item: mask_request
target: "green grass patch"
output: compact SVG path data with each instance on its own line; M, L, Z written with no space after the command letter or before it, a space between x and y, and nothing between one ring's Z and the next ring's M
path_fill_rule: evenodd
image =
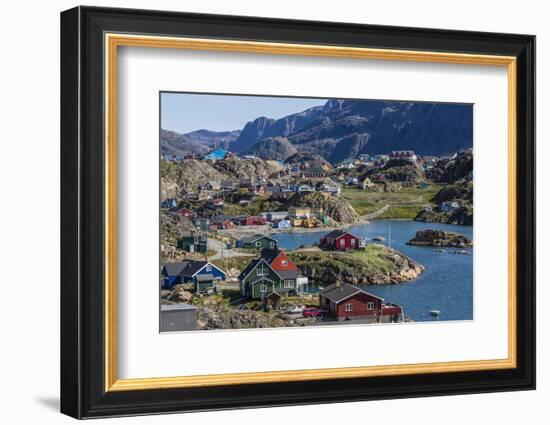
M241 271L245 269L246 267L254 257L248 256L244 256L240 257L231 257L224 260L220 259L213 260L212 263L217 266L227 271L226 269L236 268L236 269Z
M427 204L432 203L435 195L439 190L441 186L437 184L430 184L426 188L422 189L416 186L412 187L403 187L399 192L377 192L353 188L344 188L342 191L342 197L347 200L357 213L362 216L370 214L387 205L391 207L383 214L376 218L381 219L411 219L415 217L418 211L422 209Z

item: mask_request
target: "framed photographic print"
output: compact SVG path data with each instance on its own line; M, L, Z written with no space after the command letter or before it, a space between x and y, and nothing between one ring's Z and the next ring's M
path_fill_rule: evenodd
M534 36L86 7L78 7L61 13L61 160L62 164L61 411L81 418L530 389L535 388L535 267Z

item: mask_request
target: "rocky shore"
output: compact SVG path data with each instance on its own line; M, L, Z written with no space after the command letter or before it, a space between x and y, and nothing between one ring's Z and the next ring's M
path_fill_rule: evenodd
M451 232L447 232L439 230L428 229L426 230L418 231L413 239L409 240L407 243L408 245L442 247L449 247L464 248L473 246L472 241L462 234Z
M394 284L409 281L415 279L425 270L423 266L400 252L382 245L371 244L363 251L356 251L352 253L304 252L297 252L290 255L292 259L300 269L302 273L310 278L310 282L322 286L328 282L340 281L356 285L369 285Z

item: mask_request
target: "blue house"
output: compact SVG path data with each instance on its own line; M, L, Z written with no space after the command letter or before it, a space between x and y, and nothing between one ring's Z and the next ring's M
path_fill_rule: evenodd
M224 149L220 148L213 151L205 155L204 159L209 160L224 160L227 155L228 151Z
M161 273L163 277L163 289L169 289L178 284L185 283L192 283L198 293L206 292L211 289L214 290L216 281L221 281L226 279L226 272L209 262L200 260L184 260L186 261L165 264Z
M293 226L291 226L291 222L288 220L280 220L280 221L276 223L275 227L279 229L289 229Z
M175 208L177 207L177 203L175 199L165 199L161 204L161 208L172 209L170 208Z

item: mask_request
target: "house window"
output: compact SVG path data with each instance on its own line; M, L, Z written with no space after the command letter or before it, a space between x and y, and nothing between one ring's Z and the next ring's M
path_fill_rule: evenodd
M207 266L206 264L206 270L207 272L211 272L212 271L212 267L209 263Z
M341 247L345 247L345 240L343 239L340 240L340 245Z
M261 241L257 241L255 244L256 247L261 247Z
M284 280L284 288L293 288L294 286L294 281L292 280Z
M288 261L286 260L282 260L281 264L282 266L286 266L288 265Z
M367 302L367 310L373 310L374 308L374 302Z
M350 303L349 303L345 305L345 311L347 312L351 312L353 309L353 305Z
M266 267L262 264L258 269L257 271L257 275L260 276L264 276L268 274L268 271Z
M351 246L354 247L355 247L356 241L355 239L351 239Z
M270 247L273 248L274 248L274 244L275 245L273 241L270 242Z
M267 292L267 285L263 284L261 284L260 287L260 292L263 293Z

